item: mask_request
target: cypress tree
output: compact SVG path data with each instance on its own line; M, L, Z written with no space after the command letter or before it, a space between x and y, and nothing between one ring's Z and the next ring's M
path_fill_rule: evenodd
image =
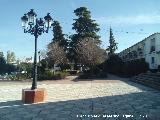
M114 37L111 27L110 28L110 32L109 41L109 45L107 49L108 51L109 49L109 55L113 55L118 48L117 45L119 43L116 43Z

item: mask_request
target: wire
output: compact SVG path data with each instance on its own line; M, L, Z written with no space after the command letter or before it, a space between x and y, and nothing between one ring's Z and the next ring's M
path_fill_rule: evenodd
M117 31L119 30L113 30L113 33L120 33L133 34L151 34L149 33L143 32L143 29L140 29L140 32L135 32L131 31L131 32L121 30ZM102 30L109 32L111 30L107 30L103 28Z

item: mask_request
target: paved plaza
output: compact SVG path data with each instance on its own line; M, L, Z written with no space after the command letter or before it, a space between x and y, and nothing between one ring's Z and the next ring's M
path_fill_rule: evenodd
M156 90L128 81L127 79L117 78L114 80L100 80L78 81L73 81L69 82L57 81L53 82L49 81L38 82L39 84L38 88L46 88L48 92L48 99L45 103L35 104L23 104L21 101L21 95L22 89L31 87L31 82L0 82L0 120L95 120L155 120L160 120L160 92Z

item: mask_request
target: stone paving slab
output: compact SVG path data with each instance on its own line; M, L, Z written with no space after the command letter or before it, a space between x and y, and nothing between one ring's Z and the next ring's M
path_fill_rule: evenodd
M150 88L134 83L128 81L110 82L101 82L99 83L92 81L88 82L80 82L80 84L55 84L44 83L39 85L39 88L46 88L48 92L48 99L46 103L36 104L32 104L28 105L21 102L21 95L22 89L31 87L31 84L27 83L19 84L15 83L9 84L5 83L3 86L3 82L0 82L0 120L95 120L154 120L160 120L160 92Z

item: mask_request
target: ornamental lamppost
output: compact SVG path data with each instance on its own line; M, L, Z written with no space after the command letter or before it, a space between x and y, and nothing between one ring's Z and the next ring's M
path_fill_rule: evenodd
M40 64L41 56L41 51L38 51L38 54L39 60L38 60Z
M36 19L37 15L32 8L26 15L25 13L23 17L21 17L22 23L22 28L24 29L24 33L31 33L29 34L34 35L35 39L35 44L34 59L34 65L33 78L31 90L37 89L37 40L38 36L42 34L43 33L48 33L49 29L51 26L53 20L50 15L50 13L46 14L48 15L43 18L45 19L41 18L37 18Z

